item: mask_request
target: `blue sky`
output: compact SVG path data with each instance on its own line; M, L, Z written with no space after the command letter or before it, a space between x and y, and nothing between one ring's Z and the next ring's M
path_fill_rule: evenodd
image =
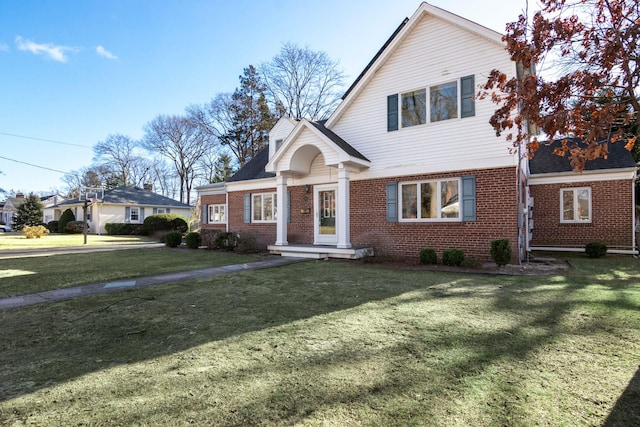
M0 0L0 172L0 188L28 193L64 189L61 173L79 169L92 163L92 146L112 134L119 133L140 139L145 124L159 114L183 114L187 105L204 103L220 92L232 92L239 84L238 77L246 66L265 63L278 53L283 42L289 42L327 53L332 59L339 60L350 84L405 17L411 16L421 3L416 0L329 0L322 1L278 0L81 0ZM503 33L506 22L515 21L525 5L525 0L431 0L432 4Z

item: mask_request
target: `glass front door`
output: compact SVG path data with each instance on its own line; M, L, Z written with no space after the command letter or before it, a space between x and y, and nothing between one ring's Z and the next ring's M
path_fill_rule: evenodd
M315 244L337 244L336 218L337 210L336 211L337 189L335 186L323 186L315 188L315 215L316 219Z

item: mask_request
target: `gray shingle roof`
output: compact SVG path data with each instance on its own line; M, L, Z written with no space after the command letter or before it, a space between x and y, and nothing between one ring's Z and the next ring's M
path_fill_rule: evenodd
M266 178L275 177L274 173L265 172L266 163L267 165L269 158L269 149L267 145L260 151L248 162L233 175L227 182L233 182L250 180Z
M190 208L189 205L144 189L128 186L120 186L109 190L105 191L102 201L105 204L136 205L165 207L182 208ZM82 203L77 197L76 199L68 200L59 205L70 205Z
M561 146L561 140L555 140L550 143L542 143L531 160L529 164L531 174L538 174L568 172L572 171L569 159L568 154L563 157L553 154L555 148ZM615 143L608 143L608 159L599 158L592 161L587 161L584 170L589 171L628 168L632 168L636 166L631 153L625 149L625 141L618 141ZM580 144L581 140L577 138L569 138L569 146L574 143Z
M366 157L336 134L332 131L324 126L325 121L318 122L309 122L319 130L341 149L345 152L351 156L364 160L369 161Z

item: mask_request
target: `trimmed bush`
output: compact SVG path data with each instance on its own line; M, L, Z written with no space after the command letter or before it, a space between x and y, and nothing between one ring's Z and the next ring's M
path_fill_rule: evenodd
M181 233L177 231L172 231L168 233L167 233L165 237L165 245L168 247L174 248L178 246L182 243L182 233Z
M511 258L511 253L512 253L509 240L507 239L496 239L491 242L491 256L498 266L504 266L508 264Z
M105 229L108 235L143 235L143 224L119 223L105 223Z
M423 264L436 264L437 262L437 256L436 251L432 248L423 248L420 252L419 259L420 257L420 263Z
M82 221L71 221L66 224L65 228L65 232L69 234L80 234L84 233L84 224L86 224Z
M215 248L221 249L232 250L235 244L234 234L229 232L220 232L216 234L215 241Z
M200 233L196 232L191 232L185 235L185 243L188 249L198 249L202 241ZM166 235L165 238L166 240Z
M58 233L59 221L55 220L48 223L47 222L46 228L52 233Z
M589 258L598 258L603 257L606 255L608 248L604 243L595 241L588 243L585 247L585 251Z
M155 232L160 231L178 231L181 233L186 233L188 229L188 224L186 219L184 216L176 214L156 214L147 217L144 221L143 226L145 233L151 235Z
M464 261L464 252L459 249L455 249L451 248L453 249L448 249L443 251L442 258L442 264L450 266L461 266Z
M40 238L50 233L49 229L41 225L36 226L24 226L22 230L23 235L28 239Z
M61 233L65 233L66 231L66 224L72 221L75 221L75 216L72 210L70 209L66 209L62 214L58 222L58 232Z

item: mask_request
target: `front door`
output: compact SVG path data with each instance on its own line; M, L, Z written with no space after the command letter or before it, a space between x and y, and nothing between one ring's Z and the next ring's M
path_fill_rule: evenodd
M337 185L324 185L320 186L314 186L315 237L314 244L337 245L337 224L336 220L337 208Z

